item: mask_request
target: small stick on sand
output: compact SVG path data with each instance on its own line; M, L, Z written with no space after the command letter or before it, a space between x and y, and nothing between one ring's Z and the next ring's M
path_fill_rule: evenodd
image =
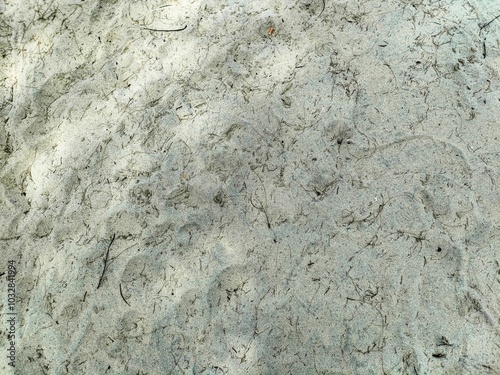
M144 27L141 28L149 31L162 32L176 32L185 30L187 27L187 25L186 24L183 28L175 29L155 29Z
M107 249L104 261L104 265L103 269L98 285L96 289L98 289L100 286L104 276L107 265L109 253L111 246L114 241L115 237L115 234L113 234L113 235Z

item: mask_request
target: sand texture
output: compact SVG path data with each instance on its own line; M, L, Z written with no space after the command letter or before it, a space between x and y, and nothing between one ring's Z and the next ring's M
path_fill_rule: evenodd
M433 375L500 374L500 16L499 1L459 0L269 0L85 0L25 1L0 0L0 275L0 374L38 375L291 374L398 374ZM15 368L7 357L11 345L15 346Z

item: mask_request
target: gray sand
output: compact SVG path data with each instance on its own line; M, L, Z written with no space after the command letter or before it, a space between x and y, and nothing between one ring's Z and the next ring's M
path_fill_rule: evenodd
M52 2L0 0L1 99L0 198L1 374L104 374L108 375L221 374L500 374L500 17L500 3L493 1L370 0L364 1L316 0L225 1L207 0L57 0ZM15 285L15 303L9 305L8 284ZM11 344L15 346L15 370L7 357Z

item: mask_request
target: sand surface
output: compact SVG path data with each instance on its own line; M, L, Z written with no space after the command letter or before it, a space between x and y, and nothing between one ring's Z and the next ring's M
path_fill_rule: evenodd
M346 1L336 0L147 0L57 0L49 2L1 0L0 5L0 117L0 200L1 374L82 374L115 375L212 374L500 374L500 17L498 1L387 0ZM14 344L14 369L6 357Z

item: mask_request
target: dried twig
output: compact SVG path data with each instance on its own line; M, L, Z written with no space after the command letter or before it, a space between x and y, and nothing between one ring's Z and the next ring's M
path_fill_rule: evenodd
M175 29L156 29L144 27L141 28L149 31L162 32L176 32L185 30L187 27L187 25L186 24L183 28Z
M120 294L124 302L129 306L130 306L130 305L125 298L123 294L121 282L119 285Z
M480 27L481 32L482 30L483 29L489 25L494 21L499 18L500 18L500 14L498 15L491 20L485 24L484 24L481 26Z
M100 286L102 282L106 269L108 261L109 253L111 246L113 243L115 239L115 234L113 234L113 235L107 249L104 261L104 265L103 269L98 285L96 289L98 289Z

